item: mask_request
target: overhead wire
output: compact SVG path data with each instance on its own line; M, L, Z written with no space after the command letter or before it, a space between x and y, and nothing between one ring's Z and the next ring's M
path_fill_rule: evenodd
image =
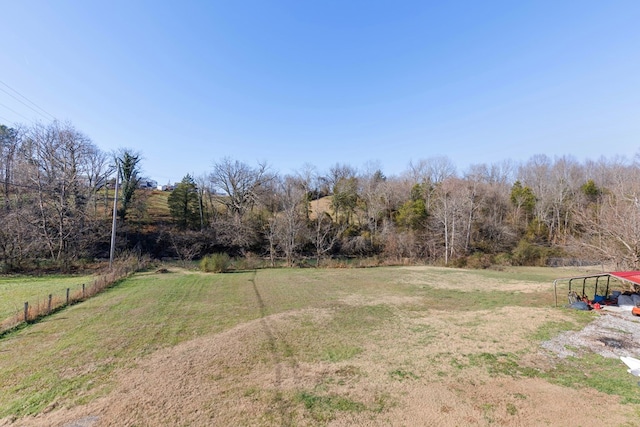
M55 121L56 117L34 102L6 83L0 80L0 84L6 87L33 106L33 107L29 106L24 102L18 99L14 96L5 90L0 88L4 92L11 96L15 99L42 116L43 117L48 118L43 114L45 114ZM42 112L39 112L33 108L34 107Z
M7 117L0 116L0 120L3 120L5 123L10 124L14 124L15 126L16 122L14 121L12 121L6 118Z
M0 185L6 185L33 190L35 191L39 191L50 194L58 194L58 192L54 190L48 189L45 187L41 187L29 185L15 183L13 182L2 180L0 178ZM64 182L61 181L57 182L59 183L59 184ZM103 186L97 188L103 188L104 183Z
M10 185L16 187L25 188L33 190L41 190L37 187L21 184L19 184L2 180L0 180L0 184L5 185Z
M37 114L46 119L49 120L49 117L48 117L18 98L1 87L0 90L25 106L33 111Z
M4 104L0 103L0 107L1 106L14 113L22 117L27 120L31 120L29 118L18 112L9 107Z

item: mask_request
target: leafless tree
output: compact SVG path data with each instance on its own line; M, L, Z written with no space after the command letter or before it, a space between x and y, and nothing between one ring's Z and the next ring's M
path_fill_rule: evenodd
M285 177L281 182L278 196L280 208L274 218L276 238L275 241L278 248L284 253L286 262L288 266L292 266L294 261L297 250L303 242L304 230L305 230L304 209L305 191L293 177Z
M323 259L334 249L342 234L346 228L346 224L339 224L335 223L328 212L322 209L318 209L314 214L311 222L310 233L310 239L314 247L317 262L317 266L320 266Z
M210 176L210 180L213 190L220 195L217 200L226 207L229 214L241 217L255 206L261 194L266 186L273 178L266 163L261 163L254 168L244 163L238 161L234 161L229 158L225 158L215 164L212 172Z
M576 234L572 242L588 254L601 259L614 262L617 268L629 268L636 269L640 267L640 168L635 164L629 164L618 160L614 160L606 165L603 172L596 179L600 180L600 186L594 183L594 187L581 206L573 212L581 233Z
M470 222L473 218L474 200L473 186L470 187L466 181L456 178L449 178L438 185L434 193L434 199L431 212L444 241L444 260L447 265L451 259L458 255L463 255L467 245L467 239Z
M384 189L387 179L382 172L379 165L370 165L359 177L358 182L360 187L359 192L361 203L361 217L359 221L360 224L366 224L370 235L369 240L369 245L374 245L378 236L378 231L379 225L383 222L385 213L387 209L388 201Z

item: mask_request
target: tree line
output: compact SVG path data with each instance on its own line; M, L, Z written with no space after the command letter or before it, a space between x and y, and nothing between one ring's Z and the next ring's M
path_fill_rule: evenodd
M197 177L186 175L168 196L169 218L150 217L147 212L148 191L138 189L141 155L130 149L106 154L70 124L56 122L19 128L0 127L0 168L3 187L0 238L0 263L6 271L30 268L39 263L50 263L61 267L108 256L114 175L119 169L121 186L117 250L136 250L157 258L172 257L187 261L220 251L236 257L260 257L274 265L283 263L290 266L311 260L320 265L330 259L346 257L368 258L391 263L434 263L458 266L486 267L493 264L543 265L556 258L612 263L618 268L638 268L640 259L640 162L614 157L580 162L569 156L552 158L540 154L520 163L506 160L490 164L476 164L459 173L450 159L441 156L411 161L404 172L387 177L379 164L369 163L360 168L339 162L323 172L308 164L291 174L281 174L263 163L252 165L226 157L213 162L211 170Z

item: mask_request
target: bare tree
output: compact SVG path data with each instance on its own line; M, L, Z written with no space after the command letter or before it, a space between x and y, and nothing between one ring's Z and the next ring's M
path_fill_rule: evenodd
M266 163L261 163L254 168L244 163L226 158L214 164L213 170L209 177L211 189L214 194L214 201L224 207L225 213L216 218L214 226L217 228L221 241L243 252L258 241L260 227L259 218L249 216L255 206L262 200L271 193L271 185L275 176L271 174Z
M47 126L36 124L26 133L31 155L30 162L32 166L27 169L31 187L36 189L36 204L38 211L38 228L51 258L57 261L77 256L88 229L86 210L87 201L92 191L88 185L88 170L87 161L90 152L96 149L88 138L67 123L62 124L56 121Z
M596 184L594 179L582 186L584 200L582 205L573 212L581 232L575 236L571 241L589 255L614 262L617 268L640 268L640 169L637 164L627 164L619 160L608 162L600 160L607 165L594 177L602 184Z
M468 222L472 219L473 205L473 192L465 182L457 178L451 178L444 181L436 187L434 194L434 198L432 214L439 226L438 228L443 238L444 246L444 260L446 265L455 256L463 254L467 243L467 238Z
M385 197L384 188L387 178L382 172L378 164L368 164L364 173L360 175L358 182L360 187L358 191L361 202L361 213L360 224L366 224L370 235L369 240L369 245L374 245L378 236L378 230L379 226L383 221L385 212L387 208L388 199Z
M10 205L10 188L12 179L15 157L20 145L20 133L18 129L10 128L0 124L0 169L2 173L2 184L4 191L4 200L5 210L9 211Z
M278 248L284 253L286 262L289 267L293 265L297 250L303 242L305 223L303 210L305 210L304 203L306 192L292 177L285 177L280 184L280 190L278 194L280 209L274 218L276 238L275 241Z
M431 203L432 197L438 185L447 179L456 176L456 167L448 157L440 157L433 157L426 159L421 159L414 163L413 161L409 163L409 168L405 175L411 181L412 185L417 183L423 187L427 210L431 210Z
M296 172L295 178L299 186L304 190L305 194L304 200L305 206L305 217L307 221L310 219L310 212L311 208L310 205L311 201L320 197L320 192L318 186L318 179L319 179L316 167L306 162L301 169Z
M213 171L210 176L210 181L215 192L220 195L217 200L226 207L229 214L233 216L237 216L241 217L253 208L259 199L261 194L266 186L273 178L266 163L261 163L255 168L238 161L233 161L227 157L218 162L214 166Z
M310 230L310 239L315 249L315 253L318 267L320 266L322 261L335 247L341 236L346 228L346 224L338 224L333 221L330 215L326 210L318 209L312 218Z

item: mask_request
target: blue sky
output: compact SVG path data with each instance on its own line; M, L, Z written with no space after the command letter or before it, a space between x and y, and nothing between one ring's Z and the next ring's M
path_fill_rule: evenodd
M0 30L0 124L47 122L53 117L70 121L105 151L129 146L143 154L143 172L160 183L179 181L186 173L201 175L211 170L215 161L227 156L251 164L266 160L277 172L290 173L310 162L322 171L339 162L358 167L376 160L388 176L404 171L411 160L447 155L462 172L471 164L499 162L506 159L523 161L536 154L570 155L580 160L619 155L631 158L640 147L640 1L306 1L107 1L23 0L3 2ZM36 113L9 95L14 89L49 113Z

